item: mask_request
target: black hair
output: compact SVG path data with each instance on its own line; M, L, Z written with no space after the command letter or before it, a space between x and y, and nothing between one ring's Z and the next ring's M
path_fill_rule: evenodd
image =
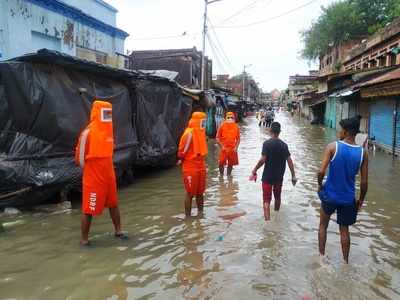
M279 134L281 131L281 126L279 122L273 122L271 125L271 132L275 134Z
M360 120L359 116L351 118L341 120L339 123L342 128L348 132L353 136L356 136L358 132L359 134L360 124Z

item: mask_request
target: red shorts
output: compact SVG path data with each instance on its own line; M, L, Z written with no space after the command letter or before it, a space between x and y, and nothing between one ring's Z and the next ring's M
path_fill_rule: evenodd
M94 216L101 215L105 207L106 208L113 208L118 206L117 189L114 170L111 163L97 159L98 160L87 160L85 163L82 188L82 213Z
M226 166L224 165L228 164L228 166L235 166L239 164L237 151L231 151L227 152L227 151L222 150L220 151L219 162L219 166Z
M206 170L192 170L188 171L184 171L183 174L183 178L186 192L192 196L200 196L204 194L206 187Z
M263 199L264 203L270 203L272 198L272 193L273 191L275 201L278 202L282 201L281 200L282 182L272 185L268 183L264 182L262 183L263 193Z

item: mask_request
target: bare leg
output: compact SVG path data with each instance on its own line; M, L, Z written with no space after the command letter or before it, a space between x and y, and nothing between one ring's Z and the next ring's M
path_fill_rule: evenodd
M198 212L199 214L203 214L204 208L204 195L199 195L197 196L196 197L196 205L197 203Z
M223 176L224 174L224 169L225 169L223 165L220 165L219 168L220 175Z
M269 221L270 219L270 203L264 202L263 205L264 213L265 221Z
M80 244L83 245L88 245L89 241L89 233L91 224L92 216L87 214L82 214L81 219L81 239Z
M280 210L281 202L281 195L282 185L279 185L277 184L273 186L274 202L274 209L275 211L279 211Z
M118 235L122 233L121 230L121 223L120 212L118 207L114 207L116 208L110 208L109 210L110 216L114 225L115 230L115 234Z
M228 166L227 169L227 175L230 176L231 176L233 168L233 166Z
M193 197L190 194L186 193L185 200L185 213L187 217L190 217L191 216L192 200Z
M348 263L350 247L350 238L349 227L344 225L339 225L341 242L343 258L346 263L347 265Z
M319 249L320 255L325 255L325 249L327 237L327 229L329 224L330 218L330 216L326 214L322 208L320 210L320 221L318 237L319 243Z

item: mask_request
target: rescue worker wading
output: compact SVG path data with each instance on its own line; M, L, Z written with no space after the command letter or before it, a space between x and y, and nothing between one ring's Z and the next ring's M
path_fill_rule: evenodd
M230 176L232 172L233 166L239 165L237 150L239 146L240 142L240 131L239 127L235 121L235 116L233 112L227 112L225 121L221 125L218 130L216 138L218 143L220 147L219 166L220 175L224 175L224 169L226 164L228 165L227 170L227 175Z
M188 126L184 132L180 140L178 154L179 160L177 164L182 166L183 178L186 192L185 203L185 212L187 217L191 216L192 200L195 196L199 215L203 214L204 202L204 194L206 187L206 169L205 158L208 152L206 140L205 126L206 118L206 114L202 112L193 113Z
M120 213L118 206L116 180L113 163L113 154L114 146L112 116L112 104L102 101L94 101L91 112L89 125L86 128L80 135L75 154L75 161L83 168L82 185L82 194L81 245L89 245L89 234L91 222L93 216L101 215L104 207L109 208L110 216L113 222L115 229L115 236L122 239L127 239L127 236L123 234L121 230Z

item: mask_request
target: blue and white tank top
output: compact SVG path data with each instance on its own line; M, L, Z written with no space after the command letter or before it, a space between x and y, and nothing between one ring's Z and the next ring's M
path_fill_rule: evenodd
M363 161L364 149L357 145L352 145L339 140L336 144L336 149L335 154L329 165L328 177L323 189L324 195L326 202L342 205L350 205L354 203L356 194L356 190L355 186L356 182L356 177Z

